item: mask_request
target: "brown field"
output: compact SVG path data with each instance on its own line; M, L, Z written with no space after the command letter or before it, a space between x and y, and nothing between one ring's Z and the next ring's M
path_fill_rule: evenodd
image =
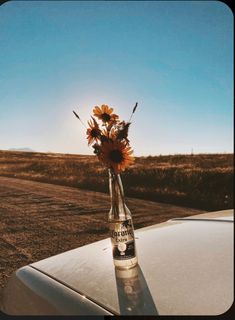
M99 164L95 157L91 156L0 151L0 230L1 234L0 253L0 285L4 286L11 273L22 266L45 258L107 237L108 231L106 220L109 208L108 181L107 172ZM136 159L135 165L127 170L122 176L128 206L133 214L134 225L136 229L142 227L162 222L174 217L191 215L207 211L233 208L233 155L204 155L184 155L149 157L141 157Z
M126 195L132 197L140 198L153 201L175 204L188 207L211 211L213 210L228 209L233 207L233 154L199 154L197 155L179 155L148 157L140 157L136 158L135 164L122 174L122 178ZM13 177L62 185L76 187L84 189L108 193L107 171L99 163L95 156L76 155L70 154L46 153L0 151L0 176Z
M107 215L110 207L110 200L107 194L91 191L87 191L76 188L55 185L19 179L0 177L0 213L1 217L0 226L1 239L0 246L0 287L5 285L10 275L17 269L22 266L77 247L108 237ZM135 229L162 222L174 217L185 216L201 213L202 211L138 199L131 198L127 198L127 203L133 215Z

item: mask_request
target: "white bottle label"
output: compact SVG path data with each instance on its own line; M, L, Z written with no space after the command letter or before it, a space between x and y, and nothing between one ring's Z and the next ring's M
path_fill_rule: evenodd
M136 256L135 251L134 232L131 219L126 219L128 220L118 222L110 223L111 240L113 249L113 258L119 260L131 259L135 257Z

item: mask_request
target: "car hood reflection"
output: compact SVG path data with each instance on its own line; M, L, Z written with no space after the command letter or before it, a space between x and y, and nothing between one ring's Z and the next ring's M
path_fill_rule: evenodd
M119 305L121 315L158 315L157 309L154 302L145 279L140 267L137 264L137 266L128 270L123 270L115 269L115 273L117 286Z

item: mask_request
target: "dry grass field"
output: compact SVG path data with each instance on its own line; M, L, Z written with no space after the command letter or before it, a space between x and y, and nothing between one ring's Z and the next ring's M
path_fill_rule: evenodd
M12 272L22 266L83 245L108 237L107 215L110 205L108 191L108 179L107 172L100 165L94 156L70 155L62 154L0 151L0 231L1 235L0 248L0 286L4 286ZM122 175L123 184L127 199L127 203L133 214L134 225L136 229L142 227L165 221L174 217L187 216L213 210L233 208L233 155L218 155L184 155L149 157L143 157L137 158L135 164Z
M67 187L12 178L0 177L0 232L1 236L0 245L0 286L4 286L12 272L20 267L28 264L71 249L109 237L107 221L107 217L110 206L110 202L109 195L102 193L82 190L77 188ZM127 198L127 203L133 215L134 225L136 229L146 226L165 221L176 216L187 216L200 213L202 211L137 199Z
M125 192L127 196L166 203L176 204L182 206L207 210L216 210L233 208L233 154L200 154L198 155L179 155L148 157L137 157L134 165L125 171L122 176ZM67 154L0 151L0 176L13 177L67 186L108 193L107 171L99 163L95 156L90 156Z

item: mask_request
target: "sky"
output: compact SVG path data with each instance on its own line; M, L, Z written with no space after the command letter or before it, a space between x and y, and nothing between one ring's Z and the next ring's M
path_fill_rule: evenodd
M74 116L72 110L76 111L85 123L89 120L94 106L104 104L111 106L121 119L128 120L135 103L138 102L138 107L132 119L129 135L130 144L136 156L143 156L164 154L215 153L233 153L233 15L230 9L225 3L217 1L49 1L9 1L0 6L0 149L19 148L25 147L42 152L56 152L80 154L92 154L93 149L87 145L86 130Z

